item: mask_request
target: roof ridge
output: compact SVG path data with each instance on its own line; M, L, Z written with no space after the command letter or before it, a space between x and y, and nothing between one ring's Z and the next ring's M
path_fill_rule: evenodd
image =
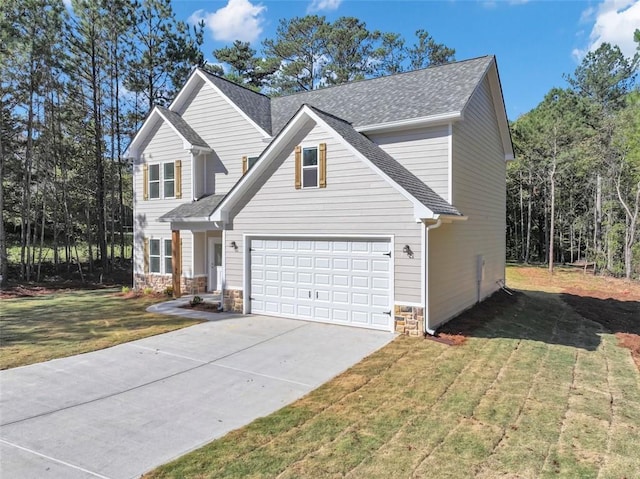
M488 54L471 58L435 65L429 65L422 68L405 71L369 78L358 79L335 85L326 86L321 88L310 90L295 92L279 96L267 97L271 99L288 98L294 96L329 90L350 85L396 77L404 75L412 74L454 65L457 65L468 62L475 61L482 59L495 57L496 55Z
M210 77L215 77L213 78L219 79L227 83L232 86L240 88L252 93L256 94L271 100L271 97L261 92L256 91L252 89L240 84L223 77L224 76L217 75L206 70L201 67L195 67L200 71Z

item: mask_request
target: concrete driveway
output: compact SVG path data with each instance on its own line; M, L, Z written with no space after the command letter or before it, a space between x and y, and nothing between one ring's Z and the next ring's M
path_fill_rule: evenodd
M0 478L132 478L183 454L296 400L392 340L391 333L260 316L235 316L208 322L173 332L90 353L0 372Z

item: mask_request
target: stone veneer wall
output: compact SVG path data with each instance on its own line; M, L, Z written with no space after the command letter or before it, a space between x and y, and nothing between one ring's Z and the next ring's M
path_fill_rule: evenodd
M154 291L161 292L173 285L172 275L149 274L145 275L141 274L136 274L134 278L134 289L143 289L149 287ZM186 295L204 293L206 292L207 280L207 276L202 276L194 278L181 277L181 294Z
M241 313L243 312L243 290L231 290L227 289L224 290L223 305L224 311L230 312Z
M424 312L422 307L395 305L394 311L395 323L395 331L400 334L412 336L422 336L424 331Z

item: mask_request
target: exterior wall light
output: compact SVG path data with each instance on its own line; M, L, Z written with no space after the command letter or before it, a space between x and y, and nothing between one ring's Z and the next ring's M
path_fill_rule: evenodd
M403 248L403 252L410 258L412 258L414 257L414 253L411 249L409 245L405 245Z

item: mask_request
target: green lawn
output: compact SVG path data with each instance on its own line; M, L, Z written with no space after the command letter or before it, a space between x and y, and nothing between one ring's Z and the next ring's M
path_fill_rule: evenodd
M460 346L450 346L429 340L400 338L299 401L149 473L146 478L335 478L397 478L412 477L445 478L527 478L550 477L583 478L623 478L640 477L640 375L628 349L619 347L616 338L599 324L581 317L563 301L559 293L531 290L509 297L504 294L471 311L449 328L453 333L459 324L469 338ZM481 325L470 328L464 321Z
M160 299L149 296L128 299L116 294L117 290L81 290L38 296L0 300L0 370L91 351L181 328L200 321L190 319L146 313L145 309Z

